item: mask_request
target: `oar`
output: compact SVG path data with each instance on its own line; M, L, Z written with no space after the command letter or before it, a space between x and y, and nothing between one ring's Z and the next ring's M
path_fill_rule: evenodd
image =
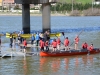
M61 32L64 37L65 40L65 36L64 32Z
M83 30L77 35L80 36L80 34L85 30ZM73 45L74 41L70 44L70 46Z

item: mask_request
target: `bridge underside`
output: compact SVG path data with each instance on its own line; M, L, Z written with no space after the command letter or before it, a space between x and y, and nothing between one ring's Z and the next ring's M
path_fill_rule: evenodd
M46 30L50 30L51 32L51 20L50 13L51 15L50 11L50 7L51 3L54 3L58 0L15 0L15 3L18 4L22 4L22 28L24 31L24 33L30 33L30 4L42 4L42 31L45 32Z

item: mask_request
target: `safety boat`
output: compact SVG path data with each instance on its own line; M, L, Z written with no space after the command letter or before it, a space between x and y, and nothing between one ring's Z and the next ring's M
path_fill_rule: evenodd
M54 57L65 56L69 56L78 55L82 55L93 54L100 53L100 48L95 48L91 51L89 51L86 49L74 50L75 49L67 51L63 50L58 51L54 52L48 51L50 52L42 51L38 54L43 57Z
M51 32L50 37L60 37L61 35L61 33L52 33ZM20 34L21 37L25 38L29 38L33 35L31 34ZM10 38L10 33L6 33L6 37L9 38ZM18 34L15 33L11 35L13 35L13 37L18 37Z

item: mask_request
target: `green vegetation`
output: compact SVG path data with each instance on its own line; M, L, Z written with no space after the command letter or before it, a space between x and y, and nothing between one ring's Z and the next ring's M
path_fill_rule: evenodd
M74 3L80 3L84 4L88 3L92 3L92 0L73 0ZM72 0L61 0L58 2L65 3L63 2L70 3L72 2Z
M77 15L81 14L84 15L82 14L87 15L100 15L100 10L99 12L100 8L100 4L96 4L88 3L84 4L80 3L73 3L73 10L72 7L72 3L65 3L67 2L63 3L59 2L60 3L55 4L57 5L51 6L51 11L53 12L66 14L66 12L71 14L72 12L72 15Z
M72 9L72 4L70 3L63 3L63 4L61 3L57 3L56 6L51 6L51 10L53 11L57 10L55 11L71 11ZM87 4L83 4L79 3L81 4L77 3L74 3L73 6L73 10L77 10L81 11L86 10L90 8L92 8L92 4L86 3ZM97 8L100 9L100 5L95 5L97 4L93 5L93 8Z

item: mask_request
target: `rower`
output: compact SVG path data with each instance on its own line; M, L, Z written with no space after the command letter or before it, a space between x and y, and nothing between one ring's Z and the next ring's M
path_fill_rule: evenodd
M56 39L54 39L51 45L52 45L53 49L53 52L56 52L57 48L57 43Z
M94 48L92 43L88 48L89 51L93 51L93 47Z
M78 48L79 38L79 36L76 36L74 40L75 42L75 50L79 49Z
M87 49L88 47L88 45L85 41L82 45L82 49Z
M44 39L40 39L39 43L40 45L40 50L43 51L44 51L44 48L45 44L43 40Z
M61 41L59 37L57 40L57 45L59 51L60 49Z
M64 41L65 51L69 50L69 41L67 36L66 39Z
M48 39L45 43L46 50L48 53L49 49L49 44Z

